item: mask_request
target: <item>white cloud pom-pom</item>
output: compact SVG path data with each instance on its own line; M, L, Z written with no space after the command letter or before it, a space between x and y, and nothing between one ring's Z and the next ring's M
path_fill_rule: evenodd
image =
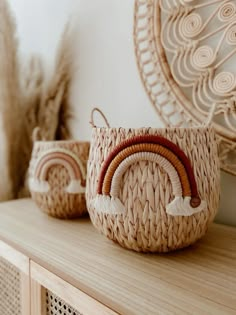
M30 178L29 181L29 186L31 191L45 193L49 191L50 189L50 187L47 181L39 180L34 178Z
M118 197L111 197L107 195L102 195L98 194L93 201L93 205L96 211L103 213L116 214L124 214L125 210L124 204L122 203Z
M81 184L81 180L72 180L66 189L66 192L69 193L74 194L85 193L85 186L84 188Z
M202 211L207 209L207 205L205 201L201 201L201 203L198 207L194 208L190 205L191 197L183 197L178 196L174 198L174 199L171 203L167 205L166 209L167 213L173 216L190 216L194 214Z

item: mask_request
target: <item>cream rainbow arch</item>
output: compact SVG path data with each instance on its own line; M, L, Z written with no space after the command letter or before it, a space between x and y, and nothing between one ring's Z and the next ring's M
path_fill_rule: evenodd
M147 135L143 136L137 136L127 140L115 147L104 162L100 174L98 182L97 193L93 203L95 209L101 212L117 214L125 214L125 207L119 198L120 186L121 180L126 170L133 164L140 161L149 161L155 163L164 169L168 175L173 189L174 198L166 207L167 213L174 216L179 215L188 216L206 209L207 207L206 202L199 197L194 173L189 159L183 151L175 144L164 137L152 135Z
M69 175L71 180L68 186L65 191L72 194L83 193L85 192L86 174L84 167L80 159L72 152L68 150L61 148L57 148L53 149L50 149L46 151L37 159L33 168L33 175L29 181L30 190L32 191L44 193L49 192L50 188L47 178L50 168L56 165L61 165L67 169Z

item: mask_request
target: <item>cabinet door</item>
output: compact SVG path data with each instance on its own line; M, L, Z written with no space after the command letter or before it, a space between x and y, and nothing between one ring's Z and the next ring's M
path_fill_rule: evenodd
M0 240L0 305L1 315L30 315L30 308L29 277L29 259L5 243Z
M118 315L114 312L107 307L71 285L42 267L31 261L30 263L31 275L31 315Z

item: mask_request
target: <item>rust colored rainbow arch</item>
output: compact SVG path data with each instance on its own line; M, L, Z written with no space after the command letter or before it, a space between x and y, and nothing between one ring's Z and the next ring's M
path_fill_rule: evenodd
M68 150L61 148L54 148L46 151L40 156L36 162L34 167L33 176L30 180L30 187L31 191L42 192L48 192L50 189L47 179L48 173L51 167L57 165L61 165L66 168L70 177L70 183L66 189L66 192L74 194L79 193L84 193L85 191L86 176L83 164L80 160L75 154Z
M153 162L162 167L167 173L172 184L174 200L169 203L166 208L167 213L174 215L184 215L188 216L206 209L206 203L200 199L193 170L190 161L184 152L175 144L164 137L152 135L143 135L134 137L123 142L114 148L105 161L100 174L97 190L97 195L94 201L94 205L97 210L101 210L105 212L124 213L124 206L118 197L120 189L120 182L124 173L129 166L139 161L145 160Z

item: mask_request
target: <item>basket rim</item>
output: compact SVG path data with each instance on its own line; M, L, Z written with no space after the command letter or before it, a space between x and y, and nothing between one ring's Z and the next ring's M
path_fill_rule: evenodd
M159 128L151 127L144 127L136 128L130 127L132 128L120 127L98 127L96 126L92 127L92 130L97 130L112 131L110 130L119 131L121 130L126 131L134 131L132 132L139 131L149 130L156 131L173 131L177 130L196 131L206 131L210 132L214 131L215 133L215 128L211 125L202 125L204 126L200 126L182 127L157 127Z
M33 142L36 144L71 144L73 143L78 144L82 144L86 145L86 144L90 145L90 142L88 141L83 141L70 139L68 140L37 140Z

